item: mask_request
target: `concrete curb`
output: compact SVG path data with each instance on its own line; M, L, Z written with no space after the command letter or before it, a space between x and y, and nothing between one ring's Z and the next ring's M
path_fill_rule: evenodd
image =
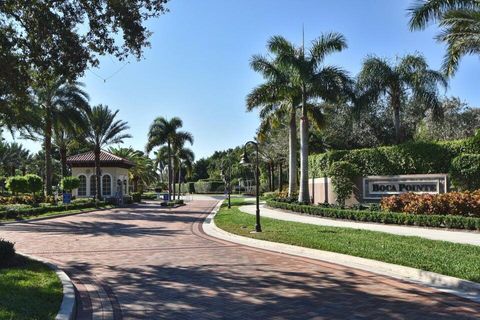
M345 266L393 278L418 284L434 288L442 292L446 292L452 294L480 303L480 284L470 281L413 268L343 254L307 248L286 244L254 239L236 235L225 231L219 228L215 225L214 218L220 207L222 202L219 202L212 212L206 218L203 223L203 230L207 235L224 240L244 245L271 251L286 254L308 258Z
M72 320L75 318L76 298L74 286L69 276L56 265L47 260L40 257L35 256L26 254L19 253L19 254L32 260L39 261L43 263L55 271L61 282L63 287L63 297L61 305L59 310L55 318L57 320Z

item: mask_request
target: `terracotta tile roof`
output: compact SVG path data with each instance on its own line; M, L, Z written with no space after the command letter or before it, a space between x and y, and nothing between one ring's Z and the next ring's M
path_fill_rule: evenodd
M129 168L134 166L134 163L124 158L115 155L105 151L101 149L100 156L100 164L103 166L115 166L117 165L121 167L127 167ZM95 156L93 151L75 155L74 155L67 158L67 164L74 166L94 166Z

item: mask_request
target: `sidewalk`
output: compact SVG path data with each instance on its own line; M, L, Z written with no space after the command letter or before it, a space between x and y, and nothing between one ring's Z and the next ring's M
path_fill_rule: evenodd
M344 220L338 220L287 212L279 209L266 208L263 204L260 209L261 216L280 220L297 222L325 226L349 228L382 232L405 236L415 236L435 240L441 240L450 242L480 246L480 232L458 231L443 230L439 229L394 225L390 225L373 223L367 223ZM255 205L246 205L239 208L242 212L255 215Z

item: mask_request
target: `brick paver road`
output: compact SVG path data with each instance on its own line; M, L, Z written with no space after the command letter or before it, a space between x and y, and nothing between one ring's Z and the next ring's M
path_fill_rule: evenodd
M201 232L201 221L214 206L216 201L193 201L187 206L173 210L163 209L153 203L135 207L91 213L37 222L0 226L0 237L14 240L19 251L47 258L63 266L73 279L81 297L77 319L316 319L452 319L475 318L479 316L480 306L470 301L429 289L380 276L335 265L252 249L210 238Z

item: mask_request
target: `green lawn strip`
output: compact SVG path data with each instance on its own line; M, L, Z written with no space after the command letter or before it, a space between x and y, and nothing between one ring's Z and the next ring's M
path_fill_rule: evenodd
M77 209L62 211L56 211L48 212L38 215L32 215L26 216L21 219L0 219L0 223L5 222L19 222L46 217L52 217L62 215L77 214L79 213L92 211L96 210L113 208L115 206L111 205L105 205L103 206L87 208Z
M449 242L431 240L415 237L394 235L386 233L346 228L319 226L295 222L291 222L265 218L261 220L263 232L255 234L250 233L255 223L255 216L241 212L236 206L229 210L224 204L215 218L215 222L218 227L231 233L252 238L295 245L350 255L401 265L452 276L473 281L480 282L480 247L471 245L458 244Z
M63 288L61 282L54 271L45 265L41 263L17 256L17 261L16 266L12 267L0 268L0 319L54 319L59 310L63 295Z

